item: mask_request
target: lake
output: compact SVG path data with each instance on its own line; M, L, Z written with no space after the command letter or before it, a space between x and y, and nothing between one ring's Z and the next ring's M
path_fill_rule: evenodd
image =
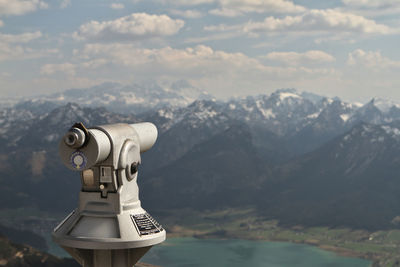
M165 267L222 267L226 266L233 267L279 267L283 266L288 267L323 267L367 267L371 265L370 261L361 259L344 257L339 256L332 252L322 250L314 246L281 242L253 241L235 239L231 240L203 239L187 238L170 238L161 244L154 247L143 257L141 261ZM48 238L50 248L49 252L57 256L66 257L70 256L65 251L55 244Z
M341 257L332 252L322 250L316 247L307 245L282 242L248 241L246 240L224 240L185 238L170 238L162 244L154 247L142 258L143 262L149 263L166 267L219 267L223 266L236 267L241 267L245 266L254 267L277 267L285 266L306 267L315 266L333 267L337 266L344 267L366 267L371 265L370 261L354 258Z

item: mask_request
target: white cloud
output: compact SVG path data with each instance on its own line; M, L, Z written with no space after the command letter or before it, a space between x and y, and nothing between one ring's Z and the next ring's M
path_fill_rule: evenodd
M235 30L239 30L243 27L242 26L234 25L220 24L218 25L214 25L206 26L203 28L205 31L218 32L225 32Z
M38 9L44 9L48 8L48 4L45 2L38 0L0 0L0 16L3 15L22 15L31 12L35 11Z
M242 14L238 11L233 9L229 9L221 8L219 9L213 9L209 11L209 14L216 15L216 16L231 17L235 17L240 15Z
M170 47L166 47L161 49L148 49L138 48L130 44L88 44L83 51L84 58L95 58L105 56L116 65L120 64L133 67L138 66L142 69L146 64L149 69L165 68L165 70L175 72L190 72L196 69L201 73L208 70L210 66L207 63L213 62L222 69L226 68L225 64L229 62L229 66L234 66L241 67L245 65L252 65L252 68L262 68L262 66L257 60L249 58L241 53L228 53L221 51L215 51L209 47L200 45L194 48L178 49L174 49Z
M295 16L287 16L283 18L267 17L263 22L254 22L250 21L243 26L243 31L249 33L274 32L307 32L305 33L315 32L319 33L324 32L350 33L348 32L371 34L389 34L394 32L394 30L387 26L361 16L338 11L338 10L329 9L327 10L311 10L301 15Z
M380 51L357 49L348 54L347 66L343 66L343 76L342 78L343 84L340 90L342 90L344 95L366 100L369 98L377 96L395 98L399 99L398 88L400 88L400 80L399 76L400 66L400 61L383 55Z
M0 27L4 26L4 24L2 20L0 20Z
M343 44L355 44L360 36L353 33L348 32L344 32L340 34L329 35L325 35L321 37L314 39L314 43L319 45L329 43L335 42L339 42Z
M314 42L318 43L345 40L349 43L354 43L356 39L362 35L381 35L396 34L400 33L398 29L392 28L386 25L377 23L373 20L361 16L337 10L329 9L327 10L310 10L300 15L292 16L286 16L281 18L270 16L261 21L253 21L251 20L246 23L234 25L229 25L225 24L204 26L204 30L211 32L220 32L225 34L229 37L228 33L236 33L236 35L232 34L229 36L234 36L247 34L252 37L257 37L261 34L269 34L276 37L278 34L286 36L314 35L319 37Z
M74 37L78 39L97 40L113 41L122 40L134 40L139 39L173 35L177 33L184 25L184 21L177 19L176 20L172 19L166 15L151 15L144 13L133 13L133 14L113 20L100 22L98 21L92 21L86 24L80 26L79 31L74 33Z
M55 57L59 52L55 53L53 49L48 49L36 50L18 45L14 45L12 46L2 43L0 43L0 62L3 61L8 61L12 62L28 60L41 58L48 57Z
M66 8L71 5L71 0L62 0L62 1L60 5L61 10L62 9Z
M232 16L242 15L246 13L298 13L306 11L306 8L295 4L293 2L285 0L218 0L219 8L210 11L211 14L231 17Z
M69 76L75 76L76 72L76 67L74 64L68 63L63 63L61 64L47 64L41 67L40 73L43 75L51 75L56 73L59 72L63 73Z
M100 59L95 59L87 61L82 63L82 67L88 69L96 69L103 66L107 64L108 61L107 60L103 58L98 58Z
M1 74L0 72L0 76L7 78L12 76L10 73L6 72L2 72Z
M242 53L230 53L223 51L213 49L207 46L201 45L184 49L176 49L169 47L158 49L147 49L139 48L131 44L87 44L83 50L76 53L76 59L83 59L87 62L97 59L101 59L103 65L108 61L108 67L117 73L123 71L129 72L132 78L157 80L162 79L171 81L183 78L187 79L199 85L203 85L208 84L207 89L218 96L227 95L227 90L232 90L243 94L243 86L250 89L248 85L253 84L253 89L260 89L267 83L281 81L293 81L297 79L313 79L317 77L336 75L335 70L331 69L317 68L309 68L302 66L276 67L266 65L257 59L248 56ZM111 78L116 76L110 71Z
M10 45L3 43L0 42L0 62L3 61L13 59L23 58L22 57L24 54L24 48L20 46L15 46L11 47Z
M400 6L400 2L397 0L342 0L342 1L345 5L354 6L365 8L387 7Z
M24 60L41 58L46 57L55 57L58 53L59 55L59 50L57 49L41 49L37 50L14 43L10 43L0 42L0 61L9 61Z
M183 49L176 49L169 47L158 49L150 49L138 48L131 44L87 44L83 50L76 53L77 58L83 58L88 60L97 59L105 59L113 64L136 68L144 72L151 70L154 72L160 71L168 73L186 73L193 76L211 75L221 73L228 73L234 70L241 74L247 71L257 71L261 73L280 74L284 76L299 70L310 73L320 71L303 68L287 68L273 67L262 64L259 60L249 57L242 53L230 53L223 51L215 50L208 46L200 45Z
M221 33L213 34L201 37L193 37L185 39L184 43L190 44L193 43L201 44L202 43L212 41L229 39L240 36L240 34L238 33L232 32L228 32L226 33Z
M316 50L313 50L302 53L294 52L273 52L266 54L265 58L270 60L282 62L288 65L306 65L312 63L325 63L334 62L335 58L331 55L323 51Z
M164 4L170 4L180 6L192 6L204 4L210 4L215 2L215 0L158 0L158 2L162 2Z
M9 34L1 34L0 32L0 42L7 43L27 43L31 41L39 38L42 37L42 33L39 31L35 31L37 32L25 33L15 35Z
M17 34L18 35L6 34L0 34L0 61L11 60L17 60L42 57L47 54L45 50L35 51L32 49L23 46L20 44L26 44L32 41L41 37L42 33L38 30L37 32Z
M297 13L302 12L307 9L290 1L286 0L157 0L165 5L186 6L193 6L205 4L212 4L217 5L217 8L210 10L209 13L214 15L231 17L236 16L242 15L246 13Z
M345 6L343 7L354 13L369 17L379 17L396 14L400 14L400 1L396 0L342 0Z
M124 9L125 8L124 4L120 3L113 3L109 6L113 9L117 9L116 10L120 9Z
M379 71L383 69L386 71L391 68L400 68L400 61L392 60L386 57L382 56L380 51L365 51L361 49L358 49L348 54L347 64L351 66L360 66L370 68Z
M196 10L184 10L173 9L169 10L169 12L174 15L179 16L186 18L195 19L203 17L205 15L201 12Z

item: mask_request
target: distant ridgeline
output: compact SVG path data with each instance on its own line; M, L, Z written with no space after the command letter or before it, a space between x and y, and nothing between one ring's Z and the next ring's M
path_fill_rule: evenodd
M61 259L44 252L37 250L37 245L42 249L46 244L43 238L27 231L20 231L10 228L0 226L0 266L13 267L35 267L39 266L48 267L76 267L81 266L72 259ZM17 244L15 240L21 241L24 240L23 244ZM29 245L24 245L27 243L34 244L36 248ZM7 237L11 236L12 241Z
M20 103L0 110L0 175L2 190L0 197L1 209L29 207L51 212L66 212L76 206L79 187L79 177L66 170L61 164L57 154L58 143L63 133L75 122L82 122L87 126L121 122L152 121L159 128L159 138L154 148L143 156L145 164L140 167L140 194L146 209L160 211L183 208L204 209L218 209L228 207L255 206L261 215L279 220L281 224L310 226L319 225L374 229L397 228L400 222L400 108L394 104L375 99L364 105L347 103L336 98L332 99L293 90L279 90L269 96L263 95L221 102L204 98L187 105L185 101L171 101L175 97L170 93L169 98L173 106L161 101L149 88L145 96L152 97L152 106L141 113L132 95L124 100L123 115L108 110L111 106L95 99L111 99L112 92L103 88L90 102L81 95L81 105L61 102L55 98L38 99ZM134 110L135 114L129 114L126 110ZM126 92L119 88L118 94Z
M19 230L1 225L0 226L0 235L8 239L12 242L15 243L22 243L43 251L47 250L48 248L46 242L43 237L40 236L29 231L23 230Z

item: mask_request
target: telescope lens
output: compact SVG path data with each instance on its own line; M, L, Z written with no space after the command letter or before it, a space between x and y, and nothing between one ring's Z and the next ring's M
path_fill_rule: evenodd
M135 162L131 164L130 171L131 171L131 175L135 174L138 170L138 164Z
M72 128L69 132L68 131L64 137L64 140L65 144L73 148L77 148L81 147L84 143L85 139L85 135L83 131L77 128Z
M73 146L75 144L77 137L75 133L68 133L65 139L65 143L70 146Z

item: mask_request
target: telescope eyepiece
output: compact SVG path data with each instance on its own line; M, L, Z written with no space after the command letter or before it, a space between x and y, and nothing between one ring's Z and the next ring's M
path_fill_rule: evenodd
M65 137L65 143L70 146L71 146L75 145L76 141L78 138L76 134L72 132L69 132Z
M135 175L133 174L137 173L138 169L138 163L134 162L135 163L132 163L130 167L130 171L131 175Z
M82 147L85 142L85 134L81 129L77 128L73 127L75 128L70 129L70 131L65 134L63 139L66 145L72 148L78 148Z

